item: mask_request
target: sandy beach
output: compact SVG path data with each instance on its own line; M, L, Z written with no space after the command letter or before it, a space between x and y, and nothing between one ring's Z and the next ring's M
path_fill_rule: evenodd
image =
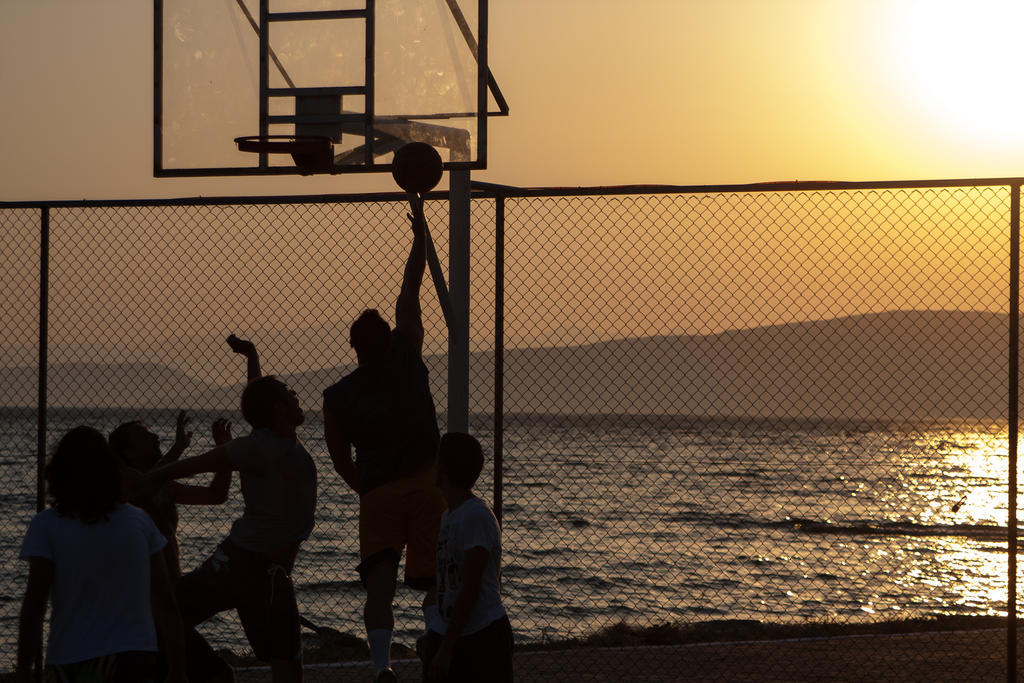
M568 680L592 683L702 681L973 681L1005 681L1006 631L986 630L798 639L750 642L706 643L672 646L613 648L583 648L561 651L525 652L515 655L516 682L532 683ZM319 665L307 667L306 681L371 681L368 663L353 663L344 665ZM419 681L418 661L397 661L393 667L402 681ZM262 683L271 681L268 670L250 669L238 672L239 683Z

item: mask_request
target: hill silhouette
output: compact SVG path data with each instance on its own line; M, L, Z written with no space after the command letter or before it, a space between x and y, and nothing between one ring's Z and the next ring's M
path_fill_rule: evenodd
M1006 412L1007 316L993 313L942 311L899 311L730 331L708 336L677 336L628 339L572 348L525 349L506 353L506 408L509 412L620 413L708 416L802 417L829 419L998 419Z
M1000 419L1006 415L1007 315L965 311L896 311L722 332L711 335L642 337L577 346L511 349L505 352L505 410L510 413L621 414L906 420L943 419ZM48 403L52 406L221 409L235 407L242 383L224 386L201 381L190 372L153 363L74 363L50 365ZM280 375L296 389L308 411L320 408L320 391L352 369L350 365ZM480 351L471 355L471 411L482 413L492 412L494 354ZM36 367L0 368L0 379L7 388L6 406L33 405L36 400ZM439 409L443 410L448 360L443 355L426 357Z

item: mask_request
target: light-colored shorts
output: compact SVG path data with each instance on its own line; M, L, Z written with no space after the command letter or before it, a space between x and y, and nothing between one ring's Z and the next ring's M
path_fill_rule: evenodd
M435 586L437 540L441 517L446 505L442 494L435 481L435 466L431 462L413 475L380 485L361 496L359 520L360 556L359 573L365 584L365 570L380 561L392 562L397 567L404 549L406 553L404 583L415 589L428 590Z

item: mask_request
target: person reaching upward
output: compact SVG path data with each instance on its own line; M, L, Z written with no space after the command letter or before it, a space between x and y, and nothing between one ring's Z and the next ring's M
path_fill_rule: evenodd
M335 469L347 484L359 494L359 538L361 562L357 568L366 591L364 619L377 681L396 681L390 666L390 648L394 622L392 604L397 588L398 567L404 550L406 554L404 581L409 586L424 593L423 607L427 630L438 623L434 586L436 537L444 502L435 482L434 466L440 437L427 369L421 357L424 333L419 296L426 263L425 222L421 200L413 196L412 243L395 309L394 331L375 309L365 310L351 326L350 343L358 358L358 368L323 392L325 441Z

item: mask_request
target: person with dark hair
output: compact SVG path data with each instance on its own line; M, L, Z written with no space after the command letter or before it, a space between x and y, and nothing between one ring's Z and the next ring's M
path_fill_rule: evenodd
M33 681L32 666L41 650L42 627L48 599L53 601L46 651L46 680L133 683L157 681L157 632L164 645L168 681L186 681L182 628L165 562L160 552L166 542L146 512L123 502L119 466L101 432L81 425L68 432L59 442L45 470L52 506L36 515L30 523L19 556L29 562L29 575L21 611L16 675L18 681Z
M218 505L227 501L232 475L231 470L217 471L207 486L191 485L173 481L161 485L140 490L131 485L131 478L127 477L126 494L128 501L148 513L167 542L163 552L171 577L176 580L181 573L177 531L179 519L177 505ZM123 423L114 429L108 438L112 451L124 470L132 470L142 473L177 460L191 442L192 433L186 430L188 419L186 412L182 411L177 416L175 441L165 455L161 456L158 436L149 430L143 422L137 420ZM230 423L224 419L217 419L211 427L214 443L220 445L231 440Z
M479 441L466 433L447 433L441 439L438 455L437 480L448 506L442 518L438 539L437 558L437 599L444 625L440 632L428 634L420 643L425 680L452 683L473 683L481 681L509 683L513 680L513 633L500 597L501 533L496 517L484 501L476 496L472 489L482 470L484 458Z
M141 484L154 484L206 472L236 470L240 472L241 490L245 505L243 515L233 523L229 535L200 567L182 576L175 587L187 635L189 680L198 683L226 676L223 664L193 627L222 611L235 609L256 658L269 662L274 682L301 681L303 676L299 617L291 574L301 543L312 533L316 500L316 467L296 433L305 418L294 391L275 376L252 376L260 370L254 346L233 336L229 341L233 350L247 356L250 379L242 393L241 408L253 431L203 454L154 469L142 477Z
M324 391L324 428L327 447L336 471L360 497L359 510L360 577L366 590L364 619L377 681L397 680L390 666L390 648L394 622L392 604L397 586L398 567L404 549L406 555L404 583L425 593L423 607L428 629L438 621L434 594L435 546L444 501L435 484L434 464L440 435L422 351L424 333L419 295L426 262L425 225L421 201L413 199L414 214L410 216L413 238L396 307L394 332L375 309L366 310L351 326L350 342L358 358L358 368Z

